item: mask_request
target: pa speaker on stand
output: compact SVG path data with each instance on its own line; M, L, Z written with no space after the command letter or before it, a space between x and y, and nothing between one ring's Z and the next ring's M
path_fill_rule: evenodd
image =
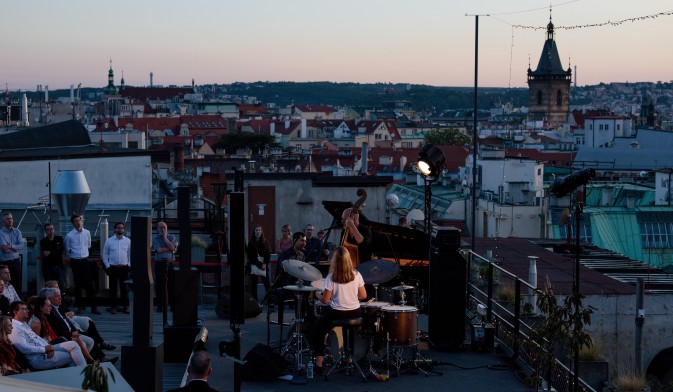
M428 336L435 349L441 351L452 351L460 349L463 345L465 340L466 273L466 261L458 250L460 246L460 230L453 228L437 228L431 234L428 301Z

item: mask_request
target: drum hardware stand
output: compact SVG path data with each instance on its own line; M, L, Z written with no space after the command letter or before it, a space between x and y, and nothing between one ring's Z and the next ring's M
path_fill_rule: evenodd
M278 350L282 346L283 340L283 326L291 326L283 321L284 316L283 295L282 288L279 290L278 284L283 273L282 267L278 267L282 270L278 271L272 284L261 301L262 304L267 303L267 345L271 346L270 341L270 326L273 324L280 326L278 345ZM277 321L273 322L271 320L271 306L272 302L270 296L272 292L279 294L278 314Z
M287 355L292 350L295 357L295 370L298 374L303 368L303 355L304 351L310 352L310 346L308 341L301 331L301 326L303 322L302 303L303 296L301 291L295 291L295 297L296 301L295 308L295 318L292 327L294 331L291 337L287 342L284 348L282 349L280 354L283 356ZM302 281L300 278L299 282L299 286L302 286Z

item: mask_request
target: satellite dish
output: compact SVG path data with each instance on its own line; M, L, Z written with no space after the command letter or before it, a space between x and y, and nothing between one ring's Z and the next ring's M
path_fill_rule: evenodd
M396 208L399 204L400 202L399 198L395 193L391 193L386 196L386 202L388 206L392 208Z
M415 221L424 221L425 217L423 211L419 209L413 209L408 212L408 213L406 217L408 222Z

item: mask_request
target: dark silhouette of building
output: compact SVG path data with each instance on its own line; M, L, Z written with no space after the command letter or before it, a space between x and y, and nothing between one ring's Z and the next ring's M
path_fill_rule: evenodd
M529 121L542 121L551 126L562 124L567 121L569 112L569 97L572 72L570 68L563 70L554 38L554 26L551 20L547 26L547 36L536 71L528 70L529 100Z

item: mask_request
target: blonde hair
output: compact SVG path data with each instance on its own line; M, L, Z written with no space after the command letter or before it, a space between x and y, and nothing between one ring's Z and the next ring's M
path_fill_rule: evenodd
M355 278L355 274L350 254L346 248L340 246L334 249L331 259L330 273L331 273L333 282L342 284L352 282Z
M10 318L6 316L0 316L0 341L2 341L6 343L10 343L6 330L5 332L5 327L7 324L11 324L12 322Z

